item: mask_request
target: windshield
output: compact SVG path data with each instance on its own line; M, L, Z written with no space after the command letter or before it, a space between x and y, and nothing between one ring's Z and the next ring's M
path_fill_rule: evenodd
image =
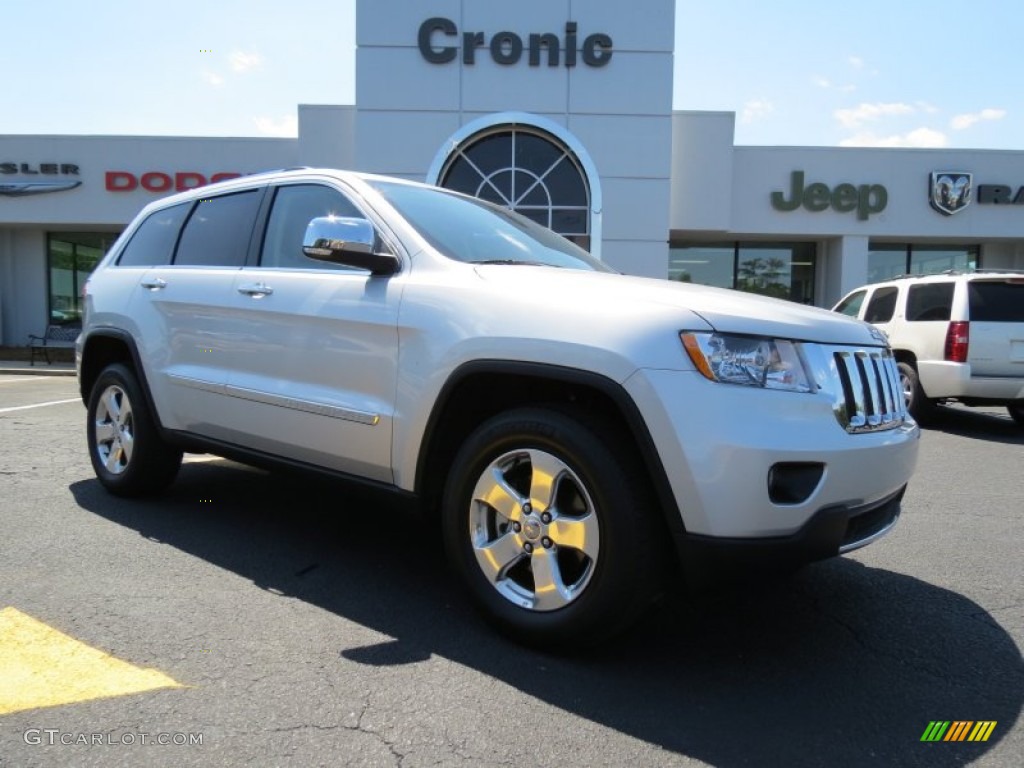
M538 265L607 272L614 271L579 247L552 231L518 214L490 203L439 189L376 180L369 182L434 248L447 257L463 262L485 264Z

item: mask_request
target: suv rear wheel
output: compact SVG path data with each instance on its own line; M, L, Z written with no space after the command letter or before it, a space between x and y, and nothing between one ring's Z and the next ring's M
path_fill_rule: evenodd
M898 365L901 387L907 409L918 422L925 422L934 415L936 407L935 403L927 397L921 387L917 371L911 364L901 361Z
M88 405L87 438L90 458L97 477L108 491L119 496L136 496L159 492L172 482L181 464L182 452L166 444L160 436L137 378L131 369L122 364L112 364L103 370L92 387Z
M445 489L442 516L446 549L451 563L488 619L525 642L550 646L589 645L622 630L661 594L661 546L642 468L612 430L558 409L526 408L504 413L484 423L465 441L456 458Z
M1011 404L1007 406L1009 414L1019 427L1024 427L1024 404Z

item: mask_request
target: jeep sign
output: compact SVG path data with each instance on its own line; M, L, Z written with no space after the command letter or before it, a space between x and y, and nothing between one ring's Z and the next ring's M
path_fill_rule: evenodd
M793 171L791 175L791 189L787 200L782 191L771 192L771 204L774 209L780 211L792 211L802 206L808 211L819 212L829 208L840 213L856 211L858 220L867 220L869 215L883 211L887 207L888 195L887 189L879 184L863 184L856 186L849 183L841 183L831 190L827 184L819 182L804 186L804 171Z

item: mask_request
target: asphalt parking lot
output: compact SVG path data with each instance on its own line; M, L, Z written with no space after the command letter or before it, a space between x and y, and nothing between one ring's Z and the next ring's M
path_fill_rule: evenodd
M410 512L341 485L271 474L203 456L190 458L167 495L151 501L118 500L96 483L84 447L84 413L73 378L0 377L0 766L374 765L387 766L864 766L1019 766L1024 752L1024 567L1024 436L1000 410L951 409L922 436L921 461L895 532L869 548L807 569L791 579L748 583L692 601L677 595L628 635L596 651L557 657L523 649L500 638L478 619L445 569L435 532ZM49 695L68 701L40 708L4 707L21 691L10 661L21 643L56 680ZM120 682L154 669L165 682L89 696L84 668L117 660ZM987 742L921 742L926 727L934 721L995 721ZM22 642L28 627L55 642L60 662L42 658L43 641Z

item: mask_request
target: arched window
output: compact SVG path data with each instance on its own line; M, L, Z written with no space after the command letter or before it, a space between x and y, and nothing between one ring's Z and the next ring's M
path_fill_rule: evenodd
M516 124L494 126L471 136L453 149L441 169L438 179L439 186L468 194L511 209L551 229L589 250L591 234L591 197L586 175L577 156L554 136L536 127Z

